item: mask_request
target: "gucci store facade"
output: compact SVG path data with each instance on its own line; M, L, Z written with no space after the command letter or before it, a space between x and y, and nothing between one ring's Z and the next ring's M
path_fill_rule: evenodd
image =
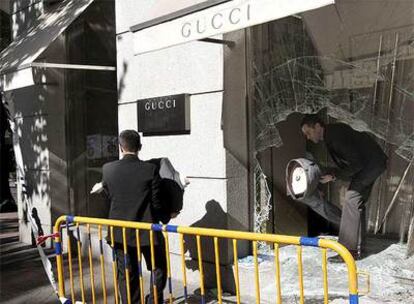
M335 230L305 206L286 197L285 170L290 159L310 155L324 164L331 162L325 150L306 142L298 128L303 113L319 112L329 121L342 121L359 130L370 132L380 143L391 159L388 170L373 192L368 214L369 228L372 232L382 219L400 181L401 190L382 231L390 238L401 233L406 240L409 218L408 214L402 224L397 215L403 211L412 212L412 172L401 178L413 156L413 120L412 85L412 44L410 39L413 27L412 4L402 1L393 6L394 13L390 14L388 1L209 1L129 1L116 2L118 105L119 130L136 129L144 135L140 158L168 157L179 172L187 176L191 183L186 189L183 212L171 224L299 235L314 235ZM346 184L338 183L324 190L334 204L341 205ZM220 252L223 267L230 267L233 255L224 242ZM206 241L203 257L214 273L214 252ZM187 240L189 268L195 259L192 240ZM250 248L240 243L240 256L249 254ZM172 239L171 246L173 253L179 253L178 241ZM230 290L232 279L230 275L225 284Z
M359 130L370 132L389 156L388 170L374 188L368 206L368 229L406 242L409 224L414 212L413 194L414 118L413 1L281 0L130 0L114 1L70 0L43 2L16 0L12 12L15 22L13 42L1 55L1 85L5 101L9 104L16 131L15 146L20 153L19 215L21 241L31 243L24 196L37 208L44 231L48 233L55 218L64 213L103 217L106 210L102 198L89 192L92 186L101 180L101 168L104 163L118 158L116 134L125 129L136 129L143 134L141 159L168 157L176 169L191 181L185 191L183 211L170 224L296 235L312 235L335 232L331 226L310 209L286 196L285 169L290 160L306 156L326 165L331 162L324 149L305 141L299 126L303 114L319 112L328 122L342 121ZM206 286L215 284L213 244L202 240ZM186 242L188 282L198 282L196 245L190 237ZM336 182L322 191L334 205L341 206L346 183ZM232 250L224 241L220 247L221 267L231 270ZM224 288L232 291L232 271L222 271ZM178 240L172 237L170 244L174 259L179 259ZM239 257L251 254L251 249L247 244L239 243ZM250 286L251 277L242 277L244 286ZM267 250L266 244L261 244L261 250ZM180 273L182 269L173 269L173 273ZM246 295L254 293L246 288Z

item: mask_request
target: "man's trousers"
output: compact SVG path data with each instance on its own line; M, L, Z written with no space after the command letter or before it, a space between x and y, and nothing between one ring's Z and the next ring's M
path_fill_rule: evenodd
M373 186L376 180L386 169L386 162L378 164L369 165L353 177L350 185L346 193L345 203L342 209L342 214L339 235L339 242L345 246L349 250L354 253L360 252L364 249L366 229L365 206L371 192Z
M130 286L131 304L145 304L140 302L140 291L139 278L142 271L141 265L139 265L137 254L137 248L128 246L127 251L128 252L127 259L125 259L123 247L119 244L115 246L117 265L117 277L120 296L123 304L128 303L127 299L126 278L126 271L125 262L129 270L130 280ZM154 246L155 265L155 269L151 274L151 278L157 288L158 303L163 303L163 291L166 285L167 275L166 256L165 251L164 242L160 242L161 244ZM141 252L145 260L148 270L151 271L151 255L150 246L141 246ZM152 284L150 284L150 292L146 299L146 303L154 303L153 296L153 291Z

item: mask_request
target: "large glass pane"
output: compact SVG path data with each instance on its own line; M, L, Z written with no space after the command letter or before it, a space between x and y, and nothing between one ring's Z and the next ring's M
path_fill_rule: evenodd
M108 207L101 195L89 194L94 184L100 182L102 177L102 167L104 163L118 159L118 147L117 142L118 126L117 103L116 72L111 71L75 70L66 70L66 95L69 169L69 191L72 213L94 217L107 217ZM66 39L68 47L68 56L70 63L91 65L110 66L114 67L116 59L115 52L114 3L110 1L100 1L91 5L79 21L72 24L66 35Z

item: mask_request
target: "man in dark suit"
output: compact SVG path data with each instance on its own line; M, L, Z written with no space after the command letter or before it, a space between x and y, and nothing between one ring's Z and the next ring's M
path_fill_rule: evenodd
M366 225L365 224L365 204L369 197L372 187L376 180L386 170L387 157L375 140L365 132L359 132L344 123L326 124L315 114L311 114L304 117L301 124L302 131L306 138L315 143L324 142L329 153L337 168L329 170L321 178L320 182L325 183L332 182L337 178L351 181L346 194L346 201L343 207L342 212L339 235L339 241L353 254L354 258L358 259L363 249Z
M141 148L140 136L135 130L123 130L119 136L119 144L122 157L120 160L108 163L103 166L103 186L110 201L109 219L155 223L156 221L153 215L159 213L161 209L161 204L159 194L159 183L160 179L155 165L138 159L138 153ZM135 229L127 229L127 239L128 251L127 260L124 256L122 228L114 229L115 251L117 260L118 282L122 303L127 303L126 275L125 271L129 268L130 278L130 287L131 303L141 303L140 298L138 263ZM154 232L155 269L152 273L154 283L157 288L158 304L163 302L163 290L166 284L166 258L163 238L161 234ZM148 231L140 231L140 248L146 262L148 270L151 270L151 261L150 240ZM152 287L151 292L146 302L153 303ZM125 266L125 260L129 264Z

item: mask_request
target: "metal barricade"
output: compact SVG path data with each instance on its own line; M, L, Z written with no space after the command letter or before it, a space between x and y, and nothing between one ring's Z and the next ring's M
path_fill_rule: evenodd
M69 274L70 290L70 300L66 299L64 276L62 241L62 228L66 228L68 234L70 225L80 236L80 225L85 225L88 236L89 273L91 289L90 293L92 303L97 303L90 230L91 225L97 226L100 252L99 256L102 292L102 303L108 303L108 296L103 245L102 228L107 227L109 240L112 248L112 274L114 294L114 303L119 304L119 288L117 278L117 267L114 245L114 228L122 229L125 273L128 304L131 303L129 280L130 271L127 259L128 254L127 247L126 229L135 229L136 246L138 261L139 284L141 303L144 303L144 287L141 263L142 259L139 231L148 231L150 240L152 272L154 268L154 232L162 232L164 236L167 268L168 303L173 303L174 299L171 284L171 273L169 241L168 233L178 233L179 235L182 274L180 279L183 285L184 299L186 304L188 299L185 259L184 236L194 236L196 240L198 267L200 278L201 303L205 303L205 295L203 263L201 237L209 237L213 239L217 288L217 302L222 303L222 289L220 268L219 239L229 240L233 248L234 278L236 303L241 303L240 296L240 290L238 256L238 240L252 241L254 266L255 303L260 303L260 288L258 254L258 242L265 242L273 244L274 252L276 291L275 303L282 304L281 277L279 255L280 245L297 245L299 299L301 304L305 302L303 275L302 246L320 247L322 254L323 289L323 302L327 304L329 292L328 286L327 253L328 249L335 251L343 258L348 272L347 278L349 293L349 303L358 304L358 278L356 264L350 252L342 245L335 241L326 239L278 235L214 229L155 224L84 217L78 216L62 216L56 220L54 228L56 235L54 239L57 265L58 287L59 296L64 303L75 303L74 270L72 259L71 241L68 235L66 245ZM77 249L79 273L79 281L81 292L81 302L86 304L85 285L82 264L81 238L77 237ZM156 286L151 277L151 288L153 288L154 302L158 303Z

